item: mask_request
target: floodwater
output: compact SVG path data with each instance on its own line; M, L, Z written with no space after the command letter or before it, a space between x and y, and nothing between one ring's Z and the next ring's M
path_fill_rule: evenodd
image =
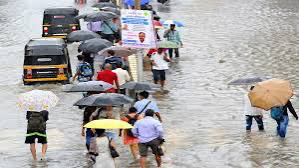
M163 18L179 20L185 24L185 28L180 29L184 43L184 47L181 51L181 58L174 61L168 74L167 87L171 93L164 95L154 95L161 109L166 133L166 153L164 167L171 168L209 168L213 167L222 168L271 168L280 167L295 168L299 167L298 128L298 123L291 117L287 138L283 141L275 136L275 122L265 112L265 132L258 132L255 124L250 134L245 132L244 117L242 110L242 100L246 87L228 87L226 83L235 78L251 75L280 78L291 80L296 93L299 82L297 65L299 61L298 55L299 41L298 27L299 13L299 1L295 0L190 0L172 0L169 4L163 6L158 4L154 5ZM21 80L22 74L23 50L25 44L31 37L40 37L42 13L44 8L52 6L74 6L80 9L82 13L89 11L94 1L88 0L87 4L80 5L71 0L0 0L0 87L1 91L0 102L0 167L7 168L26 167L42 167L55 168L66 167L71 168L88 166L85 156L84 138L80 136L80 126L82 118L82 112L71 105L82 95L61 93L62 86L53 84L24 87ZM25 113L20 112L16 107L16 95L34 89L52 90L62 99L57 107L51 111L48 126L49 147L46 162L32 162L29 146L24 144L24 138L26 130ZM121 168L131 168L138 167L137 163L130 164L132 158L119 139L119 147ZM76 55L76 46L71 44L70 48L72 56ZM299 105L295 95L293 100L294 107L298 109ZM156 164L151 156L151 168ZM147 81L151 73L146 72ZM75 64L74 56L72 63Z

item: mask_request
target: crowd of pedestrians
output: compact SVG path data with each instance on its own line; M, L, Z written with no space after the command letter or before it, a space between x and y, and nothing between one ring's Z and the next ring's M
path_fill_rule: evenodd
M120 130L120 136L122 136L124 145L127 145L132 154L134 161L140 160L140 167L146 168L146 159L149 153L148 148L150 148L155 156L158 168L162 166L162 157L164 153L161 147L164 141L164 133L162 125L162 118L160 111L156 102L150 99L150 93L146 91L140 91L136 97L136 102L134 102L127 112L122 113L118 116L113 115L114 108L112 106L92 107L82 107L83 111L83 118L81 135L86 137L85 143L87 154L92 162L97 165L108 168L117 167L116 158L119 156L115 139L117 138L116 133L110 130L86 128L82 127L93 120L104 119L119 119L133 125L133 129ZM126 89L122 89L121 86L132 80L127 65L127 60L116 55L114 50L107 50L108 56L104 58L98 67L95 67L94 60L96 54L90 53L85 53L78 50L79 54L77 57L78 61L75 74L73 77L73 82L81 83L94 80L101 81L111 84L114 87L102 93L113 93L128 94ZM37 160L35 144L35 139L38 139L38 143L42 143L42 159L45 158L47 147L46 122L49 119L47 110L42 112L27 112L28 127L27 130L26 143L30 144L30 148L34 160ZM151 50L150 58L152 64L153 82L160 85L163 90L166 78L166 71L169 67L168 65L171 60L173 50L169 49L169 57L165 49L157 48ZM112 19L111 21L91 22L87 23L87 28L91 31L98 33L103 38L117 45L121 45L120 38L120 29L119 19ZM175 25L171 25L170 29L165 32L164 37L167 40L182 44L178 33L175 29ZM150 4L142 8L153 11L155 20L161 20ZM83 95L86 97L102 92L89 92ZM176 57L179 57L179 50L174 48ZM156 28L157 39L161 40L158 31Z
M122 130L120 134L123 138L124 145L128 145L134 159L135 160L140 160L140 164L142 168L146 167L146 159L149 147L151 148L156 158L158 167L160 167L162 163L161 156L164 154L162 150L161 146L164 141L163 137L162 118L160 114L160 110L156 102L149 99L150 94L146 91L142 91L137 94L137 100L132 107L130 107L127 113L120 115L120 119L133 125L134 125L134 129ZM94 76L96 80L106 82L113 85L113 87L105 92L114 93L127 94L125 89L121 89L120 86L132 80L130 74L127 70L126 61L124 58L117 56L113 50L107 50L108 56L104 58L99 68L99 72L94 72L93 63L88 63L84 58L88 54L83 54L78 56L78 62L77 71L73 79L74 81L83 82L93 80ZM99 151L101 145L109 144L113 145L114 149L117 150L115 141L116 135L108 130L86 129L82 127L82 135L86 137L86 148L92 161L98 165L110 167L117 167L115 160L118 157L113 158L110 154L110 149ZM166 72L170 59L165 49L159 48L154 50L151 54L153 78L156 84L160 83L162 88L164 88L166 77ZM92 22L88 23L88 28L93 31L99 33L103 38L115 43L118 43L117 36L117 20L113 20L110 22ZM118 116L113 116L113 109L111 105L99 108L95 107L88 107L84 109L83 125L93 120L102 118L111 119L118 118ZM100 156L100 153L107 153L103 156ZM156 116L157 120L153 118Z

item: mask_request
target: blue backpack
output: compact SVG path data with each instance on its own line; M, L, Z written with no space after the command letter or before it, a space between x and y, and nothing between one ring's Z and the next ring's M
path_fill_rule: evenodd
M81 64L80 65L80 76L85 78L88 77L92 77L93 75L92 67L87 63L83 63Z
M284 110L284 106L279 106L281 107L275 107L271 108L271 117L276 120L280 120L282 118Z

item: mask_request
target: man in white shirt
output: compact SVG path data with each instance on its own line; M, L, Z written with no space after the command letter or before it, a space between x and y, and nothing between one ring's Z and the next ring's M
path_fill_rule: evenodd
M247 93L246 95L245 93L244 98L244 111L246 118L246 130L249 131L251 130L252 122L253 117L256 120L259 130L262 131L264 130L263 119L262 109L258 108L252 106L250 100ZM249 89L251 90L255 87L253 86Z
M113 72L117 74L119 86L121 86L126 83L130 81L131 79L129 74L128 71L127 71L123 69L122 70L122 66L121 64L117 64L116 67L115 71L114 69ZM124 89L120 89L120 93L122 94L126 94L126 90Z
M162 48L159 48L157 52L152 54L151 59L153 67L152 65L152 67L154 82L155 84L158 84L159 80L162 88L163 88L165 84L166 76L166 71L169 67L168 66L168 62L170 62L170 58L167 55L163 50Z

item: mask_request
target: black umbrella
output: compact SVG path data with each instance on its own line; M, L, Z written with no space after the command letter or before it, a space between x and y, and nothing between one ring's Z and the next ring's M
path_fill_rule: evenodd
M100 38L102 37L98 34L94 32L85 30L79 30L77 31L71 32L71 33L66 36L68 37L66 37L68 42L78 42L87 40L95 38Z
M95 94L81 99L74 104L74 106L118 106L131 103L133 102L133 99L125 95L114 93L102 93L100 94Z
M95 12L87 14L83 14L76 17L78 19L84 19L84 21L89 22L106 21L116 18L117 18L120 16L112 12L102 11L98 11L100 12Z
M118 15L121 15L120 9L119 11L117 8L109 7L102 7L104 8L99 9L103 11L112 12Z
M260 82L261 82L264 80L259 77L249 77L247 78L242 78L231 81L228 85L247 85L254 84Z
M89 14L82 14L82 15L79 15L75 17L76 19L84 19L85 20L90 15L94 13L89 13ZM94 12L95 13L95 12Z
M110 89L114 86L106 82L102 81L89 81L87 82L81 82L75 85L66 85L64 91L65 92L96 92L105 91Z
M100 8L98 9L105 7L110 7L117 8L117 7L114 3L108 2L100 2L102 3L97 3L91 6L93 7Z
M143 82L136 82L130 81L132 82L128 82L122 85L121 88L124 89L139 90L139 91L141 90L148 91L152 90L156 90L160 89L160 86L159 85Z
M94 13L90 15L88 15L87 19L93 22L100 21L107 21L112 19L119 18L119 15L115 14L117 13L106 11L101 11Z
M111 47L113 45L110 41L103 39L95 38L93 39L87 40L83 42L83 43L79 45L79 50L84 52L85 53L97 53L102 50L106 48Z

